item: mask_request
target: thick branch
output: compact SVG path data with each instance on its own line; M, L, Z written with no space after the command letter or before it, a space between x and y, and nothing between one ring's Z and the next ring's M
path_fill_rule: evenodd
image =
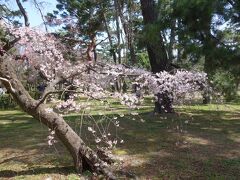
M86 164L90 170L94 172L103 174L110 179L115 179L108 167L105 164L92 149L87 146L83 141L73 130L65 121L61 116L54 112L49 112L47 106L43 104L37 106L38 102L31 97L22 84L18 79L14 70L13 70L11 62L13 62L12 57L3 56L5 57L0 57L0 74L1 80L6 88L20 107L23 110L40 122L47 126L49 128L55 131L57 136L65 146L71 154L73 158L75 167L77 172L81 173L83 168L82 165ZM16 89L16 91L12 91L12 89Z
M20 1L21 0L16 0L16 2L22 15L23 15L26 28L27 27L29 27L30 23L29 22L27 13L23 7Z
M58 91L50 91L46 93L45 94L39 101L37 106L38 106L43 103L44 103L44 102L47 98L49 95L54 94L63 93L67 92L80 93L84 93L81 91L67 90L60 90Z
M62 79L61 78L57 78L55 79L49 83L49 84L45 89L42 96L43 97L47 96L49 93L50 92L54 91L55 90L55 86L60 82L61 82ZM43 101L44 103L45 98ZM41 99L40 101L42 101Z
M71 93L76 93L80 94L81 93L86 93L84 94L95 100L103 101L104 100L99 98L95 98L92 94L87 93L83 91L79 91L78 89L78 91L72 90L60 90L58 91L51 91L46 94L45 95L45 96L41 98L38 102L37 106L38 106L43 103L44 103L44 102L47 98L48 96L52 94L56 94L61 93L61 94L70 92ZM104 102L108 102L106 101L104 101Z
M11 82L7 79L2 77L0 77L0 80L6 83L7 83L10 88L8 88L12 91L11 92L15 93L16 91L12 86Z

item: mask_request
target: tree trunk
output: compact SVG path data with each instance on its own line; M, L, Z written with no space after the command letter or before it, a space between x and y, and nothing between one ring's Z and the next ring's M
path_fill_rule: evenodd
M205 105L210 103L210 99L211 101L209 93L206 88L203 93L203 104L205 104Z
M158 113L173 113L174 111L172 106L173 100L170 98L169 97L167 93L157 93L159 94L155 95L157 97L157 101L155 103L155 107L154 111Z
M24 22L26 27L30 27L28 26L30 25L27 13L22 5L23 4L19 1L21 0L16 0L16 2L18 6L20 11L24 18Z
M132 7L134 3L133 1L129 1L128 3L129 19L129 27L128 25L129 33L128 37L129 41L129 43L128 47L129 45L130 56L131 62L132 64L136 64L137 60L136 59L136 54L134 44L134 39L133 24L133 11Z
M166 49L164 45L163 38L160 29L158 30L160 31L151 31L151 33L156 33L152 35L156 38L154 38L150 40L146 40L146 45L148 53L151 69L153 73L157 73L163 71L168 71L170 63L168 58ZM157 25L157 15L155 7L155 3L154 0L141 0L141 5L142 13L145 27L145 31L149 29L146 29ZM164 93L160 94L157 94L157 100L155 103L155 112L160 113L164 112L163 111L168 113L173 112L172 105L172 101L169 97L168 99L168 94Z
M205 33L202 34L203 46L203 51L205 55L204 70L205 73L207 73L209 78L211 79L216 70L218 66L216 63L215 58L216 58L214 53L217 46L217 45L216 41L212 38L211 31L211 17L205 18L208 25L206 28ZM203 95L203 104L209 104L210 102L210 94L208 89L205 89Z
M174 46L176 39L175 41L176 31L176 19L173 19L171 23L171 26L170 39L168 50L168 57L170 62L172 62L174 58L173 52L174 48Z
M121 49L120 45L121 41L120 36L120 31L119 16L118 9L117 2L118 4L117 0L114 0L115 12L116 29L117 37L117 49L118 59L118 63L121 64Z
M111 50L110 48L110 53L113 57L113 60L116 65L117 63L117 59L115 51L115 47L113 45L112 39L108 26L106 18L104 12L103 14L103 20L105 28L107 33L110 46Z
M0 57L0 79L5 87L12 96L17 103L21 108L21 109L52 130L55 130L55 132L60 141L62 142L70 153L73 159L75 168L78 173L80 173L85 169L89 169L90 171L103 174L111 179L114 179L114 177L109 169L108 169L103 160L100 159L94 151L87 146L83 141L73 130L65 121L60 115L54 112L48 110L47 106L38 102L40 101L35 100L31 97L17 77L14 70L13 70L11 62L13 62L12 58L5 56ZM98 166L95 165L98 164Z
M96 43L96 34L92 34L90 37L90 43L88 45L86 53L87 55L87 60L88 62L92 62L96 60L95 54L94 51L95 53Z
M135 64L136 62L136 55L135 51L134 44L133 27L132 16L133 16L132 12L131 5L133 2L129 1L128 12L129 20L126 19L123 14L124 4L123 4L124 2L123 1L115 0L117 6L115 7L118 12L119 18L120 16L121 23L123 27L124 33L126 37L125 37L127 44L127 50L129 51L130 55L131 64Z

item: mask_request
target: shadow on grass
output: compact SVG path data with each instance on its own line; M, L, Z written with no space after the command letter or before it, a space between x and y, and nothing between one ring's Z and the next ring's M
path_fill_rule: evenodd
M204 178L213 178L236 179L240 178L240 131L239 127L240 121L240 117L238 112L203 110L189 110L190 116L186 114L186 110L181 116L167 114L169 115L150 116L146 113L140 115L147 121L141 125L137 121L129 121L122 125L125 130L120 133L126 138L126 143L121 146L129 156L135 155L146 158L144 162L136 165L130 163L139 159L129 159L129 164L126 162L128 168L135 172L139 177L160 178Z
M70 166L66 166L68 167L60 167L46 168L42 168L40 167L27 170L19 171L10 170L6 170L0 171L0 177L5 178L10 178L18 176L34 175L45 174L58 174L67 175L71 173L74 173L74 167Z
M126 115L122 118L115 114L109 116L117 116L120 123L118 134L125 142L116 149L116 154L122 156L128 156L124 163L128 169L133 171L136 175L145 179L146 177L159 178L164 177L176 179L177 178L214 178L218 177L223 178L237 179L240 175L240 144L239 140L240 136L240 117L238 112L234 111L227 111L209 110L203 109L178 109L176 114L167 114L155 116L149 112L139 114L139 116L132 116ZM33 150L40 154L48 152L54 157L56 156L56 151L48 149L46 143L47 129L39 123L28 116L24 116L20 113L13 114L8 114L0 115L0 153L7 148L15 150L29 151ZM73 169L69 171L59 168L36 168L19 171L13 170L0 170L0 177L11 177L23 175L31 175L45 173L71 173ZM70 125L76 130L76 124L79 118L79 115L73 115L66 118ZM57 165L62 164L64 160L60 158L55 158L56 161L48 160L50 164ZM83 138L89 142L89 132L82 130ZM83 126L86 130L88 126L88 117L86 117ZM67 152L62 151L63 147L59 145L58 149L62 154ZM95 116L93 118L100 121L102 116ZM135 162L140 161L139 157L145 160L137 164ZM12 160L18 160L22 157L17 157ZM71 165L69 161L64 165ZM1 125L1 121L7 123ZM2 165L9 162L7 160ZM35 163L33 159L31 163ZM142 123L141 119L145 120Z
M211 178L229 179L239 179L240 175L240 160L239 156L234 158L228 157L223 157L216 155L214 155L212 151L206 151L206 148L211 148L211 146L205 147L207 146L202 147L197 145L191 147L192 149L187 148L183 149L177 147L175 151L170 150L171 154L163 151L149 155L145 155L147 160L139 165L129 165L125 168L133 172L139 177L147 177L150 179L160 179L164 178L169 179L207 179ZM196 153L200 151L202 153Z

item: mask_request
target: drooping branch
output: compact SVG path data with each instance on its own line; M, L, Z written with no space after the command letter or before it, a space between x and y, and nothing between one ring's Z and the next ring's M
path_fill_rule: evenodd
M72 78L73 78L78 75L82 74L84 72L88 71L88 67L87 69L83 69L82 71L78 71L80 70L76 68L76 69L67 75L57 76L55 79L51 81L45 89L42 95L42 98L39 100L38 105L42 104L50 94L55 93L57 93L57 91L55 91L55 86L61 82L67 81L67 79Z
M16 91L12 86L11 82L7 79L2 77L0 77L0 81L6 82L10 88L11 92L16 92Z
M67 93L71 93L78 94L83 93L89 97L95 100L106 102L108 102L104 100L99 98L94 97L92 94L84 92L85 91L81 91L77 90L78 91L72 90L68 90L64 89L64 90L55 91L51 91L46 94L38 101L38 105L36 106L38 106L43 103L44 103L44 102L49 96L49 95L61 93L62 94Z
M85 165L89 170L90 170L99 174L104 174L107 178L112 179L117 179L113 176L112 172L106 164L92 149L87 146L84 142L73 130L65 121L62 117L53 111L49 111L47 106L43 104L38 106L38 102L31 97L22 84L18 79L14 70L13 69L11 62L14 62L11 57L5 56L0 58L0 76L4 86L13 97L21 109L45 125L49 128L55 131L57 136L65 146L68 150L73 158L75 167L77 172L81 173ZM16 88L16 91L11 90Z
M112 38L109 30L109 28L107 22L105 13L103 13L103 18L104 26L106 30L109 42L111 48L110 52L113 57L113 60L116 65L117 60L116 59L115 47L114 49Z
M16 0L16 2L22 15L23 15L26 28L27 26L28 28L30 24L29 21L27 13L22 5L23 4L19 1L21 0Z

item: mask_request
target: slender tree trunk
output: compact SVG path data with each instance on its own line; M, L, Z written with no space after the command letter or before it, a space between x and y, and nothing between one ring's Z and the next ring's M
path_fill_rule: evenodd
M114 0L115 12L116 29L117 37L117 49L118 59L118 63L121 64L121 50L120 45L121 41L120 36L120 31L119 16L118 6L117 3L118 3L117 0Z
M107 33L110 46L111 49L110 52L113 57L113 60L116 65L117 63L117 59L115 49L113 46L112 38L110 33L109 30L106 18L104 12L103 15L103 19L105 28Z
M97 173L101 173L105 175L111 179L114 179L114 177L109 169L104 165L104 161L100 159L96 153L86 145L83 141L73 130L65 121L61 116L54 112L48 110L47 106L43 104L39 104L39 101L33 99L26 90L22 84L18 79L13 68L12 62L13 62L12 58L5 56L0 57L0 79L5 87L8 91L13 97L15 101L19 105L21 109L49 128L55 130L56 134L59 139L65 146L70 153L73 159L75 168L78 173L80 173L85 169L89 169L89 170ZM97 163L100 166L96 166Z
M131 4L128 7L129 20L128 23L123 14L124 2L120 3L122 2L118 0L115 0L117 4L116 10L118 11L118 14L120 18L122 26L123 26L124 33L126 37L125 40L126 38L127 45L127 49L130 53L130 59L132 64L135 64L136 62L136 56L134 46L133 40L134 41L132 30L132 16L131 3L133 2L127 2Z
M213 64L212 60L211 55L205 55L204 71L208 74L208 77L211 77L211 70L212 72L215 68L211 65ZM203 94L203 104L209 104L210 102L210 94L208 88L205 88Z
M129 35L128 34L129 38L129 43L128 48L129 46L130 55L131 63L134 64L136 63L136 55L134 45L134 40L133 25L133 15L132 6L134 2L132 2L131 0L128 2L129 20L129 27L128 25L129 33L128 31Z
M217 65L214 63L216 62L215 59L214 50L217 46L216 42L213 39L211 33L211 17L207 18L206 19L208 25L206 28L205 34L202 34L203 44L203 50L205 55L204 70L208 75L209 78L211 78L216 69ZM203 95L203 104L209 104L210 102L210 94L208 89L205 89Z
M174 58L173 52L175 40L176 30L176 19L173 19L171 23L171 27L170 40L168 50L168 57L170 62L172 62Z
M22 15L23 15L24 19L25 26L28 27L30 25L27 13L22 5L23 4L19 1L21 0L16 0L16 2Z
M95 50L96 46L96 35L94 34L93 33L90 37L90 42L87 48L87 53L86 51L87 57L87 59L89 62L93 62L95 60L96 62L95 52L96 54Z
M157 73L163 71L168 71L170 66L170 64L169 60L167 56L167 52L165 46L164 47L163 37L160 30L159 31L154 34L153 34L155 38L150 40L146 40L146 45L149 57L150 65L151 65L151 69L153 73ZM157 15L155 7L155 1L153 0L141 0L141 6L144 23L145 27L145 31L146 31L153 26L157 25ZM168 113L173 112L172 103L172 99L168 98L168 94L164 93L160 93L154 96L157 96L157 100L155 103L155 112L159 113L166 112ZM153 32L151 31L151 33L155 33Z
M95 46L93 51L94 55L94 61L96 64L98 57L96 49L96 46Z

